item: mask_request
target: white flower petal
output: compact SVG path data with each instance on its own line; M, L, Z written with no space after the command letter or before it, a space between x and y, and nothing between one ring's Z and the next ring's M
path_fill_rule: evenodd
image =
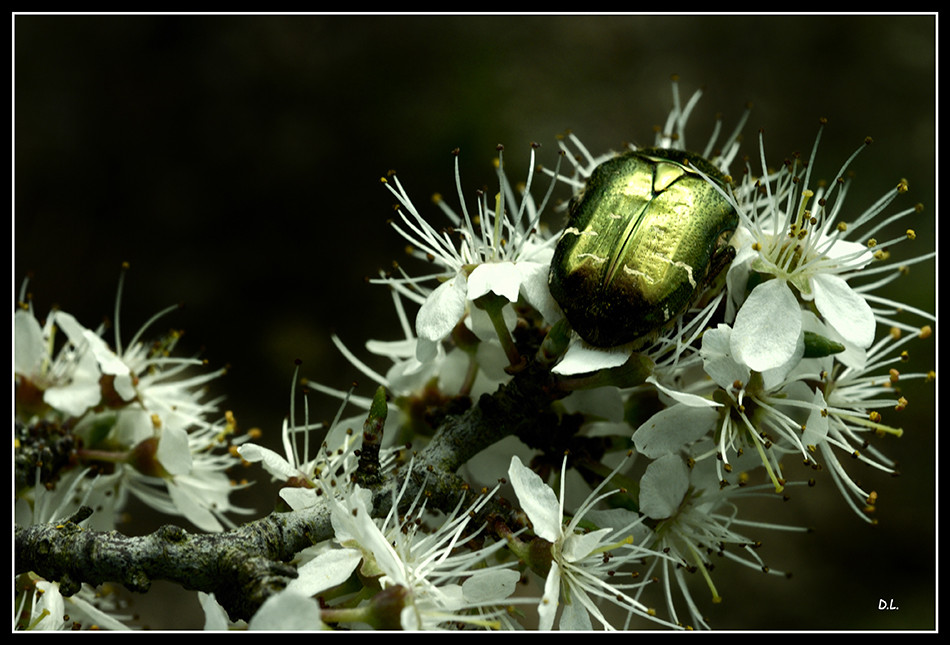
M465 600L472 604L499 601L509 597L515 590L521 576L519 572L512 569L498 569L478 572L466 579L461 586Z
M755 240L750 232L744 227L740 226L733 235L731 243L736 249L736 256L731 263L726 276L726 284L729 297L727 304L727 320L733 320L736 310L745 296L753 261L760 255L754 247Z
M804 431L802 435L802 443L806 446L817 446L826 439L829 427L829 421L827 415L821 413L828 408L820 388L815 390L812 409L806 422Z
M192 469L193 461L187 432L183 429L167 426L162 428L161 434L156 453L156 457L166 471L172 475L180 475L189 473Z
M553 627L559 600L561 571L556 562L552 562L549 572L546 579L542 598L538 606L539 622L538 631L550 631Z
M43 338L43 333L39 323L31 313L19 309L14 315L14 373L30 377L40 368L42 361L47 355L46 348Z
M292 509L296 511L315 506L317 502L318 498L316 489L296 487L282 487L278 494L288 505Z
M533 471L523 465L517 455L511 458L508 472L509 478L523 509L532 523L534 531L538 536L553 543L560 537L562 529L560 504L553 490Z
M282 456L272 450L265 447L254 444L245 444L238 447L237 450L241 457L248 462L262 462L262 465L266 471L279 480L284 481L300 474L297 469Z
M442 361L434 360L422 364L413 354L414 357L396 362L386 372L384 385L397 396L406 395L421 389L438 373ZM442 345L433 345L438 350Z
M218 532L224 530L220 523L197 496L194 490L175 479L166 479L165 483L172 501L182 515L202 530L209 532Z
M630 352L623 347L615 348L597 348L575 338L571 342L562 359L552 370L556 374L568 376L572 375L590 373L623 365L630 357Z
M468 277L468 299L474 300L490 292L506 298L511 302L517 302L521 286L522 274L513 262L501 262L499 263L484 263L477 266Z
M597 548L601 546L603 537L612 533L613 529L609 528L603 528L601 529L580 534L576 533L567 537L562 544L562 554L566 561L571 562L576 562L581 560L589 555Z
M226 631L229 627L229 619L227 614L223 607L216 601L213 593L210 594L198 591L198 595L199 603L205 615L204 631Z
M579 596L581 592L577 592L570 602L564 605L559 623L559 630L564 631L575 631L584 632L591 631L593 628L587 608L583 605Z
M640 482L640 511L649 517L655 519L664 519L671 516L676 512L688 489L689 479L688 469L680 456L670 454L660 458L650 464L647 468Z
M331 511L331 521L336 541L342 544L349 542L356 542L360 525L356 521L357 516L368 516L372 501L372 492L357 486L345 500L339 500L335 502Z
M704 436L715 424L719 416L717 409L706 407L696 407L685 405L675 405L655 414L634 432L633 439L637 451L648 457L655 458L677 451Z
M430 340L422 338L418 338L416 342L416 356L417 360L424 364L429 363L436 359L439 353L441 346L441 339L435 340Z
M875 331L875 317L866 300L856 293L845 280L835 275L819 274L812 278L811 284L817 309L827 323L833 327L848 342L860 348L867 348L873 343Z
M362 558L361 552L354 549L331 549L322 553L299 568L297 578L291 580L286 586L286 590L293 591L305 596L313 596L345 582L357 567Z
M152 416L146 409L126 408L116 415L110 435L110 439L120 444L133 446L156 436L156 429L152 420Z
M103 339L87 328L83 333L83 337L97 360L103 374L115 376L113 383L113 387L123 400L128 401L135 397L135 390L132 384L132 376L128 365L110 349Z
M331 522L334 527L337 541L344 546L353 548L358 547L365 554L371 556L373 562L364 556L362 572L372 571L373 576L382 572L395 583L408 587L413 585L407 578L407 573L404 565L391 544L374 521L370 513L372 498L371 492L356 486L351 494L343 501L335 501L331 514Z
M780 387L785 381L788 376L800 363L804 354L804 334L802 333L796 343L795 348L792 354L785 363L779 366L765 370L761 372L763 386L765 390L770 391Z
M98 381L99 375L98 366L93 356L88 352L83 355L73 373L73 382L62 386L53 386L46 389L43 396L44 402L55 409L68 415L77 417L82 415L86 410L98 404L101 398L101 388Z
M802 324L802 314L797 300L785 281L774 278L756 286L737 314L730 340L733 358L756 371L763 371L784 365L793 355L801 334Z
M448 281L441 284L428 296L417 314L416 325L417 336L421 339L437 342L447 336L464 315L467 301L467 283L464 275L459 274Z
M42 616L40 620L33 624L32 631L60 630L64 628L65 602L59 587L59 583L40 580L36 582L37 589L42 592L33 610L32 621Z
M545 322L552 324L563 317L563 313L551 294L548 283L549 263L545 264L534 262L519 262L517 266L522 275L521 292L528 304L540 313Z
M52 314L54 323L58 327L63 330L70 342L77 348L83 347L84 344L86 328L81 325L71 314L61 311L57 311Z
M635 543L642 543L651 530L642 524L643 517L638 512L623 508L612 508L603 510L597 509L588 510L584 515L584 519L599 527L611 528L615 531L622 531L626 534L633 535Z
M270 597L261 606L248 623L248 630L285 631L310 631L322 629L324 625L320 619L320 609L316 600L293 591L284 590Z
M750 381L750 371L748 367L737 362L732 356L731 343L732 330L726 325L720 324L717 328L708 330L703 334L701 352L705 372L722 388L730 389L737 380L744 385Z

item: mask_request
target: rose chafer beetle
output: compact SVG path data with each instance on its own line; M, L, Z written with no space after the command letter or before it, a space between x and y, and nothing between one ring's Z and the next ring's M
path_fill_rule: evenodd
M557 243L549 277L550 290L574 330L589 343L603 348L651 337L686 311L731 261L736 251L727 243L738 224L738 214L711 181L726 191L727 178L705 158L681 150L650 148L620 154L595 168L582 192L570 203L568 224Z

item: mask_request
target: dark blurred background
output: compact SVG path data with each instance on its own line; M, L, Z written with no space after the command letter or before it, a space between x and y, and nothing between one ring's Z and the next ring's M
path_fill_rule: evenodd
M121 314L125 340L154 312L177 301L186 305L156 327L185 329L184 352L201 350L212 366L232 366L216 386L244 428L260 427L274 446L288 402L294 359L303 359L302 376L342 389L359 380L358 394L370 396L375 386L343 360L328 339L333 329L357 352L367 338L396 339L400 333L386 290L363 281L402 256L403 242L386 224L393 200L378 179L395 168L419 207L442 220L427 199L435 191L454 197L451 149L461 147L463 182L468 191L495 182L491 165L497 143L506 145L506 163L514 178L524 177L529 142L542 142L539 162L554 165L557 135L570 127L597 154L630 141L648 145L671 106L670 75L678 73L684 98L701 86L706 92L689 124L690 142L703 144L717 112L731 129L749 100L753 105L744 151L755 155L756 132L764 127L768 157L775 166L794 151L810 152L820 117L828 117L817 172L830 179L868 134L876 141L850 168L857 174L847 204L857 214L905 176L912 190L890 212L922 202L926 210L895 229L917 228L918 240L894 248L895 258L910 258L935 248L935 16L23 16L14 18L14 294L27 274L39 313L57 304L90 327L112 314L120 263L131 262ZM766 563L795 574L787 581L723 564L715 570L723 604L710 606L706 591L696 589L713 627L731 629L927 629L935 626L935 386L913 381L904 390L911 403L904 415L886 417L905 429L904 437L877 443L901 463L903 475L895 480L846 464L881 495L876 528L853 518L826 475L815 489L795 490L775 518L817 528L811 535L758 532ZM193 592L185 592L183 605L144 600L141 624L197 629L203 623ZM929 261L890 291L902 300L935 311L935 262ZM913 344L910 371L935 367L935 342ZM317 417L332 418L337 402L313 398ZM879 611L879 599L894 600L897 610ZM168 521L153 517L130 534ZM158 593L178 591L158 583Z

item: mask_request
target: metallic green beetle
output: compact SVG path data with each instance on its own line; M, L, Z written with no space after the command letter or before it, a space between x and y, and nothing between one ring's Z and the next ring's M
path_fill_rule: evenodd
M568 223L557 245L549 277L550 290L577 334L594 346L607 347L628 343L648 336L664 328L693 304L712 280L728 265L735 253L728 241L738 224L738 215L727 200L697 169L725 190L727 179L709 161L692 153L669 149L641 149L611 158L594 169L584 189L571 203Z

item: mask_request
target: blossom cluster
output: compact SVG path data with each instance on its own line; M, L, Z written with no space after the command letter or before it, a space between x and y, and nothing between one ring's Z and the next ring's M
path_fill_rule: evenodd
M24 281L14 316L14 338L16 521L19 526L63 522L84 505L94 511L82 526L107 531L118 528L131 495L160 513L185 519L202 531L217 532L236 526L228 514L252 512L229 500L236 486L225 472L242 461L231 448L251 437L239 434L233 414L219 410L219 400L206 400L206 385L225 370L208 371L200 358L173 355L180 332L173 330L152 341L143 338L155 321L175 307L162 311L145 324L126 345L122 341L119 322L124 266L113 321L114 343L111 347L103 336L105 326L90 330L65 311L54 309L42 320L37 317ZM33 604L33 613L46 604L64 604L55 581L24 580L21 603ZM74 607L68 612L78 624L113 628L119 623L98 611L77 611L78 596L67 599ZM43 626L64 628L63 611L41 614Z
M913 229L887 240L874 238L899 220L919 213L919 205L892 212L891 203L908 189L904 179L863 212L845 205L851 156L828 185L814 177L821 131L808 158L771 170L766 163L764 139L759 139L758 163L738 161L740 123L722 145L713 135L700 153L731 180L721 191L740 219L729 241L736 254L724 276L696 299L694 308L657 334L620 347L594 347L571 331L548 359L567 396L557 403L560 412L584 415L576 437L603 438L620 451L632 450L636 457L597 486L560 470L555 454L570 442L526 448L523 442L503 442L473 459L465 470L476 484L481 473L507 473L536 540L549 544L552 552L540 560L516 538L508 548L546 581L538 601L542 628L611 628L653 622L676 626L709 627L688 579L702 577L713 601L720 597L710 571L714 553L779 576L756 555L754 529L805 530L742 516L746 497L771 497L805 481L790 481L788 459L829 474L842 498L860 520L872 522L877 492L863 487L852 473L855 460L892 474L897 466L870 444L879 437L901 435L902 429L883 415L907 406L898 384L934 378L932 372L903 372L908 344L930 335L934 315L882 297L881 290L913 264L933 259L925 253L897 265L886 261L893 246L914 238ZM505 173L504 150L499 146L497 195L479 191L473 208L468 204L456 162L457 211L439 194L433 200L452 228L442 230L416 207L403 183L392 173L382 181L399 203L393 229L410 243L411 253L430 267L416 276L401 267L373 281L390 288L405 339L397 343L367 342L368 352L391 360L389 371L380 375L335 338L349 360L390 392L398 427L414 427L419 400L476 398L509 382L528 358L519 342L532 329L553 339L566 323L546 284L560 233L552 233L540 218L556 187L565 183L579 200L594 170L617 153L593 155L571 133L559 142L564 154L535 199L537 145L531 145L528 178L516 187ZM651 148L686 151L686 123L701 93L682 105L674 84L675 105ZM659 578L664 613L644 602L651 592L649 584L619 583L613 575L641 561L640 580ZM559 497L524 462L532 460L557 489ZM625 501L601 488L625 481ZM406 301L419 304L414 327L405 313ZM599 569L604 553L614 554L612 566ZM616 557L619 543L636 556ZM565 496L572 499L575 511L565 512ZM612 619L600 607L613 604Z
M165 344L146 348L137 337L124 351L116 328L115 349L63 312L53 311L42 326L27 304L15 313L17 426L24 440L44 431L48 439L67 425L80 463L53 482L41 470L17 492L36 517L23 522L51 521L76 499L100 501L102 490L113 494L101 515L110 520L129 491L163 512L177 513L208 532L233 526L223 471L237 459L259 464L280 484L280 511L329 514L331 533L295 556L296 575L243 625L252 629L540 629L709 628L704 606L721 599L712 571L714 557L782 576L755 552L763 531L805 530L756 517L748 498L775 498L800 482L789 462L830 477L853 516L872 523L878 494L858 481L855 461L892 474L897 466L872 444L903 432L894 419L907 404L898 386L934 373L907 371L908 345L930 336L935 316L883 296L882 288L934 254L922 254L895 266L889 250L915 237L912 228L892 237L893 224L920 211L891 207L908 189L904 180L863 211L846 203L852 154L829 184L815 176L821 131L807 157L770 169L761 136L755 161L739 158L740 125L720 143L719 128L698 153L727 179L724 184L695 169L734 211L738 225L727 237L729 264L702 282L688 274L694 291L687 310L643 337L613 348L592 345L574 331L548 286L561 236L573 225L560 214L582 200L593 172L618 153L592 154L573 133L562 138L555 168L536 166L537 145L531 145L527 179L517 185L507 177L503 148L498 147L496 195L479 192L470 204L456 163L457 209L439 194L433 201L451 228L441 228L416 206L402 180L392 173L382 182L399 204L391 226L409 243L411 260L427 266L417 274L401 265L371 281L390 290L402 341L367 341L366 352L390 363L383 373L334 336L339 351L380 387L372 400L309 381L307 389L342 399L338 415L327 428L297 417L295 387L281 433L282 453L233 433L233 418L212 421L217 403L200 403L196 389L218 374L183 375L197 360L170 358ZM435 460L425 453L452 424L467 422L466 412L504 403L519 392L514 407L539 408L537 423L501 427L483 447L474 423L469 438L478 450L454 443ZM674 107L649 150L688 151L685 127L701 93L682 103L674 82ZM210 630L236 627L211 593L198 594ZM38 493L42 481L63 492L55 514ZM462 453L460 466L441 473L437 466ZM211 449L229 440L236 449L213 457ZM534 391L519 386L528 377L545 381ZM447 482L458 484L449 495L435 494ZM57 329L67 335L55 354Z

